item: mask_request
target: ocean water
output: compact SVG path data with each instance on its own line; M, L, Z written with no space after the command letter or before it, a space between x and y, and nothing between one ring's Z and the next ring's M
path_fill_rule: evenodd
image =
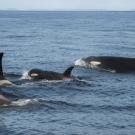
M22 80L22 75L24 79L28 71L33 68L62 72L76 60L83 57L94 55L99 56L103 55L116 56L135 57L135 12L42 12L10 11L0 11L0 51L5 53L3 60L3 67L7 77L7 78L17 85L14 87L1 87L0 91L16 95L11 97L14 102L9 106L4 106L0 108L0 135L83 135L133 135L135 131L135 74L119 74L76 67L71 74L76 77L76 79L63 81L45 81L47 80L38 81Z

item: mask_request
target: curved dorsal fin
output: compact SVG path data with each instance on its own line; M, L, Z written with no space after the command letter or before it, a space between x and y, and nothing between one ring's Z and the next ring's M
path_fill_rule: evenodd
M3 79L4 78L2 65L2 58L4 53L2 51L0 54L0 79Z
M74 66L71 66L65 70L63 74L65 77L70 77L71 75L72 69L73 71Z

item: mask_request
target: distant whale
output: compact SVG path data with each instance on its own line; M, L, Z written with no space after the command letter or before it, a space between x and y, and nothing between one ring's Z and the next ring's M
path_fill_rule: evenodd
M74 66L69 67L68 69L66 69L64 73L60 73L52 71L46 71L39 69L33 69L28 72L28 74L31 78L35 79L39 79L54 80L62 80L70 78L72 78L71 75L72 69L73 71Z
M2 62L3 52L1 52L0 55L0 86L9 86L14 84L12 83L6 79L5 79L2 66Z
M75 65L78 66L86 67L91 68L99 69L108 71L122 73L127 72L131 72L135 71L135 58L118 57L109 56L90 56L90 57L79 59L75 61Z

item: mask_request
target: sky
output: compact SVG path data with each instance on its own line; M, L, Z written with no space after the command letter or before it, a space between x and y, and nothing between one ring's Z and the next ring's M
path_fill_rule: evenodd
M124 10L124 11L131 10L135 10L135 0L0 0L0 10L121 10L119 11Z

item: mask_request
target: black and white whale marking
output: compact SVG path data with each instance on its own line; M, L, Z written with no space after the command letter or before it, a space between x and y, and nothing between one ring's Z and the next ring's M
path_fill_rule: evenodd
M67 79L72 78L71 73L74 67L75 66L73 66L69 67L68 69L66 69L64 73L60 73L52 71L46 71L39 69L33 69L28 72L28 74L31 78L35 79L39 79L54 80L63 80Z
M107 70L108 71L122 73L127 72L131 72L135 71L135 58L118 57L109 56L90 56L90 57L79 59L75 61L75 65L78 66L86 67L91 68Z
M12 83L5 78L4 75L2 65L3 52L1 52L0 55L0 86L9 86L14 84Z

